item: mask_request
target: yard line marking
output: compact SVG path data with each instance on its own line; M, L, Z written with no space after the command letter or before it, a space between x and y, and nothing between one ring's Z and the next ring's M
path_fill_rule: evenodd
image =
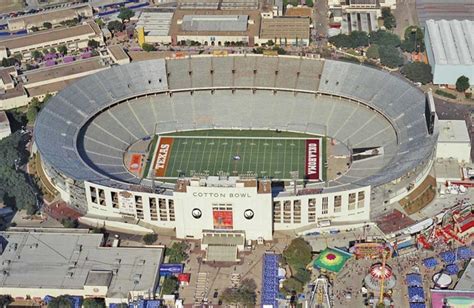
M192 152L193 152L194 143L194 139L192 139L191 142L191 146L189 151L187 152L189 153L188 158L186 164L186 169L184 171L188 177L189 176L191 175L188 173L189 169L189 164Z
M218 155L216 155L214 160L214 164L213 169L211 172L215 175L217 174L216 168ZM217 148L216 153L219 153L220 149L220 139L217 139Z
M243 156L242 154L241 159L243 158L244 160L241 165L241 168L240 173L243 174L244 172L244 167L246 159L245 157L247 156L246 150L247 142L244 142Z
M173 155L172 151L171 153L171 157L169 157L173 159L172 169L170 171L169 175L172 176L175 171L175 165L177 160L176 155ZM176 142L176 148L175 146L176 153L180 153L180 150L181 142L177 140L174 140L173 144L174 143Z
M267 174L271 175L272 174L273 160L273 148L274 150L273 143L273 139L272 141L270 155L270 160L269 173Z
M201 153L201 162L199 166L199 170L197 171L202 172L203 169L202 166L204 159L206 150L207 140L205 140L203 141L204 145L203 149Z

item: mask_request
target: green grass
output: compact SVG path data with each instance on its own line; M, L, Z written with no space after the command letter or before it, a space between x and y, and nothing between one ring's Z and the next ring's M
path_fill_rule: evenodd
M327 137L323 137L322 139L321 137L322 149L322 154L323 152L322 161L322 180L325 181L327 180L327 167L325 166L325 162L327 158Z
M177 132L165 134L161 134L160 136L198 136L231 137L275 137L273 138L285 137L308 138L315 137L316 135L302 133L282 131L278 132L274 130L227 130L216 129L212 130L200 130Z
M282 137L278 138L264 137L259 138L253 137L220 137L216 136L204 138L200 137L185 137L174 135L174 139L165 177L170 178L179 177L183 172L185 176L191 176L196 174L209 175L220 175L262 177L268 177L278 179L291 179L289 171L299 171L300 179L305 176L305 139L292 139L295 137ZM234 160L233 156L240 156L240 160Z
M449 98L454 99L458 98L457 97L457 96L451 93L438 89L434 92L438 95Z
M156 148L158 139L158 135L156 135L152 138L154 139L150 142L148 150L149 150L149 153L155 153ZM150 168L152 164L152 160L151 157L153 156L150 156L150 159L147 160L146 163L143 174L143 177L147 177L149 173Z

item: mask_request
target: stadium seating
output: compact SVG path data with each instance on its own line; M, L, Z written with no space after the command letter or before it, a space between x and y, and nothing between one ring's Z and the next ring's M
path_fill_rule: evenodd
M156 133L198 129L221 128L276 129L327 135L341 141L351 148L379 146L384 148L384 154L369 160L356 161L348 172L329 185L329 190L342 186L347 187L354 183L358 185L380 185L398 178L427 161L432 155L435 136L428 136L424 114L424 95L419 90L394 75L364 66L328 60L324 61L297 57L273 57L253 55L238 55L225 57L201 56L181 59L144 61L115 67L81 79L52 98L37 118L35 132L35 140L45 161L71 178L106 183L111 179L116 183L136 183L140 181L127 172L123 164L123 155L130 144Z

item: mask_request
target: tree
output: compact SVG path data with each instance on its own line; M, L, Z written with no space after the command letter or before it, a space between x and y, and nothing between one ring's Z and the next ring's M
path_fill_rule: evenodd
M32 58L36 60L37 59L41 58L42 57L42 53L40 51L36 50L32 51L31 54Z
M120 11L118 15L118 18L122 20L122 23L125 20L131 20L129 19L135 15L135 14L131 9L124 7L123 7L119 9L121 10Z
M244 307L254 307L256 302L256 295L255 291L257 287L255 281L252 279L243 279L238 288L226 288L221 294L220 298L224 303L236 305L237 304L241 305Z
M63 55L66 55L68 51L67 47L64 45L60 45L57 50L59 50L57 51Z
M95 22L98 26L102 28L105 24L104 21L100 18L99 18L95 20Z
M39 30L39 28L35 26L33 26L32 28L31 26L31 31L34 32L40 31Z
M68 295L62 295L55 298L54 298L48 303L47 307L50 308L72 308L74 307L73 304Z
M458 78L456 82L456 90L459 92L465 92L470 87L469 78L463 75Z
M176 277L174 276L167 276L164 280L161 291L163 295L169 295L173 294L177 291L179 287L179 283Z
M402 44L400 46L403 51L408 52L414 52L412 51L422 52L425 50L424 41L424 37L423 30L420 28L416 26L409 26L405 31L404 36L404 40Z
M290 244L283 252L283 256L285 260L290 266L295 273L299 268L306 268L307 264L311 263L312 257L312 252L311 254L312 249L310 245L302 238L295 238Z
M26 116L27 116L28 122L29 123L31 124L35 122L36 116L41 108L42 102L37 99L39 98L34 97L30 102L28 105L28 108Z
M18 61L14 58L3 58L1 64L4 67L14 66L17 62Z
M62 219L61 222L64 227L67 228L73 229L78 227L79 225L79 223L77 219L65 218L66 219Z
M52 27L52 23L48 22L44 22L43 25L43 27L47 29L51 29Z
M152 245L158 239L158 235L154 233L148 233L143 236L143 240L146 245Z
M185 251L189 248L186 242L175 242L170 246L172 247L167 247L165 251L165 255L169 257L169 262L172 263L181 263L185 261L188 257L188 255Z
M390 8L386 7L384 8L382 8L382 16L384 24L384 27L389 30L390 30L396 27L396 20L394 16L391 12Z
M367 49L366 56L369 58L374 59L378 59L380 58L379 51L379 46L377 44L373 44Z
M297 292L298 293L303 291L304 284L300 281L297 279L293 277L290 277L283 282L283 287L282 285L283 291L284 291L288 294L293 292Z
M105 302L103 298L85 298L83 302L83 307L86 308L104 308L106 307Z
M382 30L377 30L379 31L372 32L370 35L370 42L374 44L376 44L380 46L389 46L396 47L400 46L401 42L399 37L396 35L392 33Z
M154 51L157 49L152 45L147 43L143 43L141 47L142 47L143 50L147 52Z
M273 40L268 40L266 44L268 46L273 46L274 44Z
M308 283L311 279L311 272L303 268L299 268L294 276L294 278L301 282L303 284L304 284Z
M431 65L420 62L412 62L412 63L405 64L401 70L402 74L409 79L414 82L419 82L423 84L426 84L432 82L432 78L433 78L431 71Z
M369 43L369 37L367 33L363 31L353 31L348 35L344 34L340 34L329 38L329 42L339 48L355 48L363 46L367 46Z
M403 63L403 58L402 58L398 49L394 47L390 46L380 46L379 49L380 58L381 64L390 68L395 68L401 66Z
M99 47L100 45L100 43L92 39L93 40L89 40L88 43L88 47L95 49Z
M119 32L123 30L123 26L122 22L118 21L119 20L115 20L110 22L107 24L108 31L109 30L113 32L115 32L113 31Z
M53 47L51 48L50 48L49 52L54 54L58 51Z
M9 305L9 304L13 302L13 298L9 295L0 295L0 307L5 307Z

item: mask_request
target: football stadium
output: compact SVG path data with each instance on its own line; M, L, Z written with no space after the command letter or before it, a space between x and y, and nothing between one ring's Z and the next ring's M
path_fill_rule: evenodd
M300 57L242 54L225 56L201 56L143 61L114 67L83 78L67 87L50 100L40 113L35 124L35 140L45 174L64 200L88 217L102 223L109 221L122 222L132 229L138 226L152 230L173 230L178 238L200 239L216 248L232 239L233 246L240 247L244 240L271 240L275 231L292 230L297 234L325 228L339 229L369 223L385 208L404 197L424 180L431 169L437 134L433 97L394 74L354 63Z

